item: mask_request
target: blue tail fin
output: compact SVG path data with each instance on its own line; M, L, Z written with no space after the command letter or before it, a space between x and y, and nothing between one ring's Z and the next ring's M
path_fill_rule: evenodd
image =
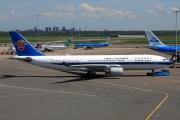
M104 44L109 44L110 38L109 36L105 41Z
M150 31L145 31L147 37L149 42L150 46L165 45L166 44L164 44L159 40L161 39L159 39Z
M36 50L23 36L19 33L15 31L10 31L9 33L11 37L13 43L16 49L18 56L43 56L45 55L41 53Z

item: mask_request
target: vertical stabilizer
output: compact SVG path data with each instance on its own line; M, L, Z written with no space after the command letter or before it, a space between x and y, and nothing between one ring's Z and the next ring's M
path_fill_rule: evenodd
M110 35L105 41L104 44L109 44L110 39Z
M15 48L16 48L16 49L18 56L43 56L45 55L41 53L36 50L19 32L14 31L10 31L9 33L10 35Z
M64 46L69 47L72 42L72 38L71 37L69 38L68 39L64 44Z
M150 31L145 31L147 37L149 42L150 46L165 45L166 44L164 44Z

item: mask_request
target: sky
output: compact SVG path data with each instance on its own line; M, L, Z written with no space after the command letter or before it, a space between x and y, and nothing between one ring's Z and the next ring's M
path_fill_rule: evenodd
M68 30L75 26L75 29L88 30L104 31L103 30L107 29L108 31L113 30L117 31L122 30L175 30L176 22L176 13L172 12L180 9L180 0L10 0L0 0L0 31L8 31L17 29L22 30L33 29L38 24L38 28L45 30L45 27L53 27L55 26L60 28L61 30L64 25ZM180 30L180 13L177 13L177 29ZM38 20L36 15L39 15Z

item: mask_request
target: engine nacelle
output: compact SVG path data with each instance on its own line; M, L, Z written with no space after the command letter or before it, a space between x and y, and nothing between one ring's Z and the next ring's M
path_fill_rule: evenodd
M117 67L114 67L110 68L109 74L112 76L121 76L123 73L123 68Z

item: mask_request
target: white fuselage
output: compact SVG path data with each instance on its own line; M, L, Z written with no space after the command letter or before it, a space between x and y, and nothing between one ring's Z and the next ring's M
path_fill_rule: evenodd
M21 56L23 57L19 56L16 58L21 58L30 57L32 60L29 62L32 64L43 67L54 69L62 71L67 71L78 70L87 71L89 70L83 67L71 67L74 65L93 65L91 64L96 65L119 65L125 70L152 70L162 68L173 63L169 60L163 57L154 55L67 55L65 56ZM69 65L64 65L64 63L68 64ZM96 72L101 72L97 70Z
M47 45L46 47L47 49L56 50L60 50L68 48L67 46L63 45Z

